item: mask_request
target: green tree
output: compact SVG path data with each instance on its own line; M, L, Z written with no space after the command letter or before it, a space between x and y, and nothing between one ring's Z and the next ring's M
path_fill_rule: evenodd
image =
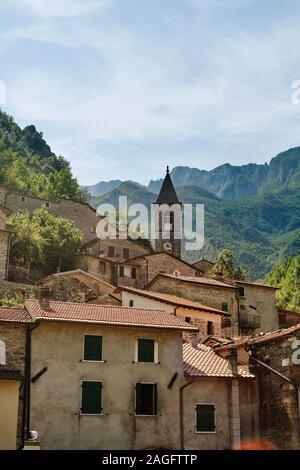
M30 216L29 212L13 214L8 220L8 223L15 232L15 236L12 241L11 250L11 261L16 264L21 265L25 265L27 269L34 267L42 269L45 273L68 268L74 256L78 253L83 242L83 233L73 225L69 220L62 217L55 217L48 212L45 207L35 210Z
M241 266L236 266L233 253L229 250L225 249L221 251L213 268L210 270L210 274L215 274L221 272L224 278L242 280L247 280L247 273L245 269Z
M279 287L276 295L277 305L280 308L289 310L300 311L300 255L293 257L285 258L276 266L272 272L268 274L265 280L266 283L272 286Z

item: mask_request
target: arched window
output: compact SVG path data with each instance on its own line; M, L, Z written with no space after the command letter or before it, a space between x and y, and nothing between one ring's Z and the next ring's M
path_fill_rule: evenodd
M0 365L6 365L6 347L4 341L3 342L0 338Z

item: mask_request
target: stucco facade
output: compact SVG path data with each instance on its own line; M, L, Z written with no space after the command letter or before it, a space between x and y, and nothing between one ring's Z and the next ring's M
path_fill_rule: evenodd
M1 368L0 370L0 439L0 450L16 450L17 432L18 411L19 401L19 388L22 380L12 379L1 379Z
M32 375L37 374L43 367L48 367L48 371L31 386L31 428L38 431L42 449L142 449L159 448L174 449L179 448L179 380L169 390L167 386L176 371L183 378L182 343L182 332L152 329L103 327L94 325L49 323L44 322L32 333ZM103 381L103 414L96 416L84 416L80 414L81 380L96 380ZM158 409L157 416L135 416L135 384L139 382L150 382L157 383L158 391ZM103 335L103 363L94 363L82 361L83 355L83 339L85 334ZM158 345L158 363L134 363L136 342L138 338L150 338L156 340Z

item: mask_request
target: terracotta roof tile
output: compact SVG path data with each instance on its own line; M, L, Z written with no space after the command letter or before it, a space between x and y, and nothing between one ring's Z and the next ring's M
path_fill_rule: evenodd
M196 302L173 295L167 293L163 293L126 287L121 286L120 289L131 293L149 298L160 301L175 305L194 309L221 315L226 317L226 315L230 316L230 313L226 312L203 305Z
M9 322L29 323L33 322L32 318L30 316L27 311L23 308L4 307L0 307L0 321Z
M186 376L193 377L233 377L231 366L228 360L220 356L212 349L202 344L198 344L197 348L192 347L189 343L184 343L183 348L184 371ZM250 373L248 366L238 366L239 377L252 378L255 376Z
M151 310L105 305L97 305L67 302L50 302L50 308L46 309L41 307L38 301L34 300L28 300L25 305L30 314L37 320L88 323L110 325L146 327L165 329L198 331L198 329L182 320L166 312L157 310Z

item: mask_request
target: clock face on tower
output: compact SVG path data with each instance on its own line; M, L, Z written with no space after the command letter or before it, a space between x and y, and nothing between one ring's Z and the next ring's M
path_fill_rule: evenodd
M163 245L164 252L165 251L169 253L172 253L173 249L173 247L171 243L169 242L165 242Z

